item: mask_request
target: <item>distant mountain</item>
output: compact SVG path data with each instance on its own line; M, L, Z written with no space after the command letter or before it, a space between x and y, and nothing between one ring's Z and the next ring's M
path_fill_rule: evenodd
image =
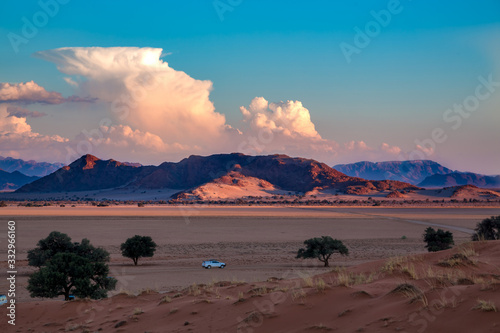
M349 164L343 164L335 165L333 168L350 176L373 180L394 180L406 182L416 185L422 182L427 176L446 174L454 172L454 171L443 166L436 162L429 160L413 160L409 161L398 161L376 162L370 162L366 161Z
M445 187L461 185L472 185L480 187L500 188L500 176L488 176L472 173L461 173L455 172L442 175L440 174L432 175L424 179L419 185L423 187Z
M212 183L219 183L233 186L240 186L245 183L263 187L303 193L314 190L323 189L336 189L348 194L365 194L373 191L406 189L410 190L419 188L410 184L397 181L368 181L364 179L348 176L324 164L310 159L298 158L292 158L285 155L255 156L234 153L205 156L191 156L177 163L166 162L158 166L146 166L134 167L112 160L103 161L92 155L87 155L53 173L19 189L16 193L39 193L81 191L116 188L136 190L157 189L177 189L181 191L194 190L198 187Z
M12 173L4 171L5 170L0 170L0 190L3 191L10 190L14 190L19 188L24 185L32 182L40 178L39 177L33 176L27 176L17 171L12 172Z
M33 176L42 177L47 175L61 168L64 164L60 163L56 163L38 162L32 160L26 161L20 159L16 159L9 157L4 157L0 156L0 169L5 171L10 172L18 171L25 175L29 176Z

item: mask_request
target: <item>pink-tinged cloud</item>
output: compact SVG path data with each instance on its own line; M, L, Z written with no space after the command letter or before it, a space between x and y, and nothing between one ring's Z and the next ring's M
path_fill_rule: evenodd
M48 91L44 88L40 86L33 81L22 83L0 83L0 103L32 104L36 103L49 104L59 104L67 102L92 102L92 99L87 99L76 96L71 96L65 99L60 93Z
M209 145L219 138L228 128L224 115L216 112L209 97L213 82L194 79L182 71L177 71L169 67L168 63L161 60L162 49L151 48L117 47L106 48L96 47L81 48L76 47L37 52L36 56L55 63L60 71L66 74L83 76L87 80L78 83L79 89L89 95L111 103L111 112L118 123L129 125L144 132L154 133L166 142L177 142L182 139L183 144L203 143Z
M281 133L289 137L294 137L301 136L307 138L321 140L319 133L315 130L315 126L311 120L309 110L303 106L300 101L290 101L274 103L269 103L264 97L255 97L250 104L248 108L242 106L240 109L245 121L249 122L254 130L266 130Z
M7 110L9 105L0 105L0 155L17 157L27 159L33 159L46 160L47 157L53 161L62 159L64 146L69 140L58 135L44 135L33 131L30 125L26 122L26 118L22 117L11 116Z

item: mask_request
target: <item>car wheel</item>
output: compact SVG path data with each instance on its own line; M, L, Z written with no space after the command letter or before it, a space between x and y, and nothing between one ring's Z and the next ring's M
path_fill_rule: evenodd
M205 268L210 269L211 269L211 266L209 265Z
M220 267L221 269L225 268L225 265L221 265Z

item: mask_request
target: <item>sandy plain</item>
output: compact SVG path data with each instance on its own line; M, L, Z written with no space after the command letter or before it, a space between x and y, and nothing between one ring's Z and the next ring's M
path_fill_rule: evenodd
M426 208L294 207L265 207L153 206L140 208L131 206L101 207L78 206L74 207L37 207L31 208L11 206L0 209L0 218L4 221L0 241L1 270L6 270L6 222L12 220L16 221L18 283L17 302L24 302L32 300L26 290L28 276L33 270L26 262L27 251L36 246L37 241L55 230L66 233L76 242L86 237L96 246L104 247L111 255L110 272L119 282L115 293L121 290L137 293L147 288L162 292L179 289L195 283L207 283L213 281L239 281L252 282L265 280L270 277L293 278L315 275L327 271L318 260L295 260L295 255L305 239L323 235L328 235L341 240L349 247L350 255L346 257L334 256L331 265L351 266L370 261L396 256L426 252L420 236L428 225L452 231L457 244L467 241L476 223L487 217L500 214L500 208ZM132 261L121 256L119 246L127 238L137 234L151 236L158 245L155 257L140 260L139 265L134 268ZM227 263L227 268L206 270L201 268L201 261L215 258ZM8 287L6 282L0 280L0 292Z

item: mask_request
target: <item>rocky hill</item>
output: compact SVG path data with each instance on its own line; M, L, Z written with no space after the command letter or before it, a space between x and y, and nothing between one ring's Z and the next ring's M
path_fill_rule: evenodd
M225 177L224 185L241 187L247 177L248 183L259 184L270 189L304 193L314 190L334 189L349 194L366 194L372 191L414 189L419 189L408 183L387 180L379 181L370 181L360 178L348 176L324 164L311 159L293 158L285 155L251 156L237 153L206 156L191 156L177 163L166 162L158 166L131 166L112 160L103 161L92 155L87 155L53 173L19 189L17 193L40 193L82 191L115 188L125 188L133 190L160 189L177 189L181 191L195 191L197 187L219 182Z
M90 155L85 155L68 166L65 166L53 173L24 186L17 190L16 193L29 193L34 192L38 193L67 192L93 190L115 188L123 186L133 181L142 173L148 171L150 167L136 167L124 164L114 160L101 160L94 156Z

